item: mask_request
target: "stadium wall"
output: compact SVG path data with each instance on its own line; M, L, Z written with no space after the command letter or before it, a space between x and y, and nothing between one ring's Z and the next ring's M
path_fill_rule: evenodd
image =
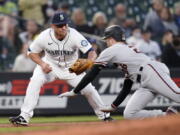
M78 96L73 98L67 99L68 98L59 99L57 95L63 92L69 91L73 88L64 81L62 80L57 80L50 83L45 84L41 89L40 96L37 106L35 110L35 116L44 115L49 115L47 116L56 115L82 115L93 114L93 111L83 96ZM14 73L2 72L0 75L0 115L3 116L12 115L16 115L20 112L20 108L23 102L24 97L29 80L33 73ZM93 83L100 94L105 104L110 104L114 100L116 96L120 91L122 87L123 83L123 74L118 70L103 70L98 76L93 82ZM180 109L180 104L177 104L166 98L161 96L157 96L148 106L147 108L160 108L164 109L169 106L174 105ZM180 88L180 69L172 69L171 74L173 79ZM124 108L129 98L135 89L136 89L137 85L135 84L130 95L126 99L120 106L118 113L122 114Z

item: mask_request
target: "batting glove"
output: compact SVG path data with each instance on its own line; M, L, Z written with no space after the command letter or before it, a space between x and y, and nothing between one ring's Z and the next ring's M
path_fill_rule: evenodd
M66 92L59 95L58 96L59 98L68 97L73 97L77 95L78 94L74 93L73 89L72 91Z
M101 108L101 111L104 112L112 112L116 110L117 108L115 105L111 104L112 105L103 106L105 107Z

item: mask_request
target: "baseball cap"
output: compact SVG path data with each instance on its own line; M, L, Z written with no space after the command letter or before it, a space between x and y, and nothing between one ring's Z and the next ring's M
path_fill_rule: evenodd
M66 13L62 12L58 12L57 13L56 12L52 18L52 19L51 23L57 25L61 25L69 23L68 22L68 18Z

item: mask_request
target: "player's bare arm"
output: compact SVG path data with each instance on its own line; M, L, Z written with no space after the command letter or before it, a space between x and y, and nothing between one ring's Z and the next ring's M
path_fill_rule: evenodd
M52 69L49 64L45 63L42 59L41 60L40 53L29 53L29 55L28 56L36 63L41 66L42 69L44 73L48 73L52 71Z

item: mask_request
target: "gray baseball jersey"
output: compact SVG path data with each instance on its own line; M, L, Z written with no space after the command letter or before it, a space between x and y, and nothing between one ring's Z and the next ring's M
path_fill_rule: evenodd
M180 103L180 90L170 77L169 74L169 69L164 64L154 60L152 60L147 56L143 54L138 52L135 48L131 48L125 44L119 43L117 43L106 49L102 52L98 58L97 57L96 63L105 64L109 62L117 63L121 67L123 71L127 73L132 80L137 80L137 74L141 75L140 85L139 86L133 95L128 102L124 111L124 117L127 119L143 118L150 117L155 117L165 115L167 114L161 110L144 110L145 106L156 97L156 94L160 94L164 96L169 98L174 101ZM139 70L142 65L142 71L139 71Z
M133 74L137 74L139 71L140 66L145 63L151 60L150 59L148 56L147 56L141 53L139 53L137 49L129 46L125 44L116 44L104 50L96 60L96 64L97 63L107 64L108 62L117 63L122 70L128 75L129 75L129 77L133 75Z

